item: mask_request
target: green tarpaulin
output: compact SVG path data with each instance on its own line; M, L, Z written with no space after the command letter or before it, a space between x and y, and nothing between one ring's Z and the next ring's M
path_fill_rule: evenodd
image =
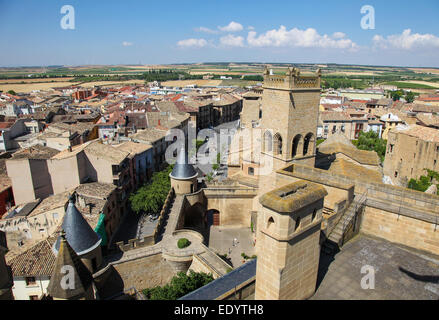
M101 246L103 246L107 244L107 238L104 220L105 219L105 215L102 213L101 212L96 228L93 230L100 236L102 240L101 242Z

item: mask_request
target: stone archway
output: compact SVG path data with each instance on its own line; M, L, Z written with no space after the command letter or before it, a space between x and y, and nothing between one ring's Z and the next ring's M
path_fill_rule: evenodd
M297 156L301 156L302 137L303 136L299 134L295 136L292 142L292 147L291 154L292 158L293 158Z
M307 155L309 152L314 153L314 142L315 144L314 136L312 133L308 133L305 137L304 140L303 151L303 155Z
M186 209L184 213L184 229L191 229L199 231L201 234L205 231L207 223L206 218L206 212L205 207L200 203L198 202Z
M273 146L274 154L277 155L282 155L282 144L283 144L281 135L278 133L276 133L273 139Z

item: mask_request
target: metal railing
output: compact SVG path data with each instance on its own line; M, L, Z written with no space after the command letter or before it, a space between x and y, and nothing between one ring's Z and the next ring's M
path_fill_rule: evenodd
M364 193L359 196L359 198L355 197L353 201L352 205L354 205L353 213L353 217L352 218L346 217L345 221L343 221L342 236L342 241L341 245L343 245L345 242L348 231L351 227L353 228L353 232L355 232L355 227L357 222L358 214L361 208L363 208L367 198L368 188ZM345 214L346 215L350 214L349 213L349 208Z

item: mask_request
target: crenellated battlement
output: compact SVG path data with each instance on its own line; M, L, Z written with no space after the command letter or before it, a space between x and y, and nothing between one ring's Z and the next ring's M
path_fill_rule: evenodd
M293 68L289 67L285 75L271 75L267 67L266 67L264 71L264 81L263 88L280 89L288 90L301 89L313 89L320 90L321 78L321 71L319 68L314 75L301 75L299 68Z

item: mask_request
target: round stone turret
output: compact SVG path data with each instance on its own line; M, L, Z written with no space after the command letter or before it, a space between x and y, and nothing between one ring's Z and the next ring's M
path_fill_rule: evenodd
M197 180L198 174L192 165L193 164L189 164L188 156L184 148L181 148L178 154L177 160L171 173L170 174L171 182L171 186L173 187L176 194L187 194L194 193L197 189Z

